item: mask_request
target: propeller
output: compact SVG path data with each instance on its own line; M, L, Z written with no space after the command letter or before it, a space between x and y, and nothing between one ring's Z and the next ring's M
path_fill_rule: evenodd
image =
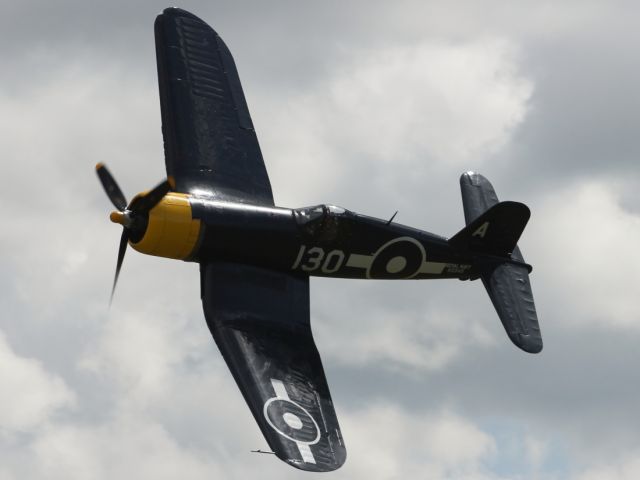
M101 163L98 163L95 168L100 181L107 195L114 206L120 211L124 211L126 208L128 203L124 195L113 177L105 165Z
M116 268L110 299L111 304L126 251L130 238L141 239L146 229L149 211L156 206L168 192L174 188L174 183L171 177L160 183L150 191L142 195L136 196L133 201L129 204L114 178L104 164L98 163L95 168L99 179L108 198L117 210L110 213L110 220L123 226L118 253Z

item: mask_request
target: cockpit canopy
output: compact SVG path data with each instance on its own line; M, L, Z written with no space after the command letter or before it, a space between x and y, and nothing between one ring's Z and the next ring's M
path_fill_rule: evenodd
M306 234L326 238L335 237L339 223L341 218L349 214L349 211L341 207L333 205L318 205L314 206L300 208L294 210L294 216L299 226Z

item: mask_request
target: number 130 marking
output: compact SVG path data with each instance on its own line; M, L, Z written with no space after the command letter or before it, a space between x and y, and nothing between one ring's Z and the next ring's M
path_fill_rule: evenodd
M325 250L320 247L313 247L307 250L307 245L301 245L297 258L292 267L293 270L299 268L307 272L311 272L319 269L324 273L328 274L333 273L340 269L344 265L345 255L343 251L335 249L325 254Z

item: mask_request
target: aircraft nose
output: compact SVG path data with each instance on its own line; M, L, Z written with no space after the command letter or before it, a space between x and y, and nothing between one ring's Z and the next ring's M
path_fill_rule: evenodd
M129 215L125 212L115 211L111 211L109 219L110 218L111 222L119 224L125 227L129 227L131 224L131 219Z
M111 222L116 223L123 225L124 219L124 214L121 212L115 211L111 211L109 219L110 217Z

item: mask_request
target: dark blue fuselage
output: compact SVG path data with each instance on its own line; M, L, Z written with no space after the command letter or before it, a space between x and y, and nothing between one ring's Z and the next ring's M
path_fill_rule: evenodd
M296 209L258 206L214 200L191 196L192 217L201 221L202 227L198 243L190 261L217 260L250 264L283 271L292 271L314 276L371 279L389 279L468 278L473 269L473 257L452 247L446 238L398 224L358 214L338 207L327 205Z

